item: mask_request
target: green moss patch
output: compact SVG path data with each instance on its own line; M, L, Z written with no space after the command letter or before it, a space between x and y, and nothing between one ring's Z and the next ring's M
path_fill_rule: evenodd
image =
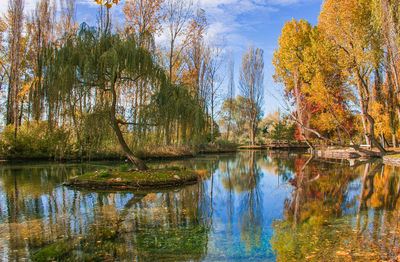
M91 189L142 189L165 188L174 187L189 184L193 184L197 182L199 176L197 172L193 170L183 169L176 167L164 169L152 169L144 171L139 171L125 170L124 168L120 168L117 170L100 170L75 177L65 183L67 186Z
M69 253L73 248L72 243L64 242L57 242L41 249L32 256L32 261L42 262L51 261L58 261L63 259L65 255Z

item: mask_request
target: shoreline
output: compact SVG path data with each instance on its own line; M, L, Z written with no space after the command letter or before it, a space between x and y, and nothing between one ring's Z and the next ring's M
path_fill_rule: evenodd
M31 157L5 158L0 159L0 163L10 163L31 162L38 161L43 162L66 163L79 163L86 162L109 161L124 161L127 159L124 154L119 156L107 157L81 158L73 158L57 159L46 157ZM180 160L192 158L204 154L216 154L233 153L238 151L238 147L233 148L226 148L215 150L201 150L195 153L191 154L187 153L181 154L162 154L149 154L146 156L139 158L145 161L151 161L174 160Z

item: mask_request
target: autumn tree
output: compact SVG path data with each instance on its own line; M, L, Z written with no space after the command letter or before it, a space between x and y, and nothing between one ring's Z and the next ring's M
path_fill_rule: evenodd
M351 109L354 99L354 94L350 85L348 85L348 78L343 69L339 63L339 53L334 44L326 37L324 32L315 27L311 32L310 45L306 50L306 54L304 57L304 64L307 69L306 72L309 83L305 84L302 91L307 97L307 102L312 113L310 120L310 127L317 130L326 137L333 139L337 139L340 143L351 140L355 129L354 120Z
M106 34L110 33L111 29L110 9L114 4L118 4L119 0L94 0L100 7L99 12L98 23L98 27L100 31Z
M263 98L264 86L263 82L264 74L263 69L264 71L263 50L261 49L256 49L252 46L249 46L246 53L242 56L242 62L240 72L240 81L239 85L241 93L247 100L246 111L248 118L249 131L251 144L254 145L256 133L261 114L261 109Z
M125 33L135 35L138 40L141 47L146 49L153 53L156 53L154 38L161 30L161 23L163 16L161 8L164 1L162 0L133 0L125 2L123 11L125 15ZM131 109L133 117L133 122L138 124L133 127L138 135L138 136L134 138L134 144L141 140L141 134L146 132L145 119L147 116L144 112L144 108L147 106L151 96L154 91L148 83L140 79L137 83L132 83L135 87L130 97L134 102Z
M352 140L355 128L354 119L351 109L355 97L346 69L340 61L341 57L337 45L328 38L325 31L318 27L313 27L306 21L302 20L298 21L293 20L285 24L279 39L279 49L275 51L273 62L275 69L275 81L283 83L285 87L284 92L290 103L294 101L296 112L291 114L291 119L296 122L303 138L313 150L309 137L314 136L342 144Z
M211 117L210 125L211 141L215 140L214 139L215 133L214 127L215 129L214 123L216 112L217 103L218 103L220 89L222 85L223 79L220 72L222 65L223 61L222 48L218 46L210 46L207 55L207 61L206 73L207 97L206 97L210 111L210 119Z
M246 141L248 136L248 118L246 108L248 103L247 99L239 95L235 98L228 98L223 101L221 107L219 114L219 124L223 129L227 130L228 123L230 126L231 140L237 142L242 143Z
M65 34L73 34L76 29L75 22L75 13L76 9L75 0L60 0L60 9L61 11L60 20L58 24L58 30L59 28L58 36L61 37Z
M27 26L29 46L29 55L28 59L30 63L30 67L32 71L32 83L29 92L29 100L28 117L32 114L33 119L37 121L41 119L44 110L45 96L46 91L43 86L44 56L45 50L50 43L54 41L54 14L55 6L53 6L50 0L41 0L36 6L36 7L30 18L28 19ZM49 116L49 121L51 121L53 116L51 115L52 109L48 110Z
M22 44L23 22L24 18L23 9L24 9L22 0L10 0L9 5L7 17L8 29L7 36L8 34L8 58L9 62L8 75L7 109L6 118L6 125L11 124L15 125L15 132L17 132L17 128L19 112L18 94L21 87L21 74L22 54L21 50L22 48Z
M136 34L141 44L149 49L153 48L154 44L153 36L160 32L161 28L161 23L163 16L162 10L161 10L164 0L130 0L125 2L123 11L125 15L125 32L130 33Z
M210 83L207 79L207 73L209 68L211 47L204 39L208 26L205 10L201 9L197 9L194 14L190 19L186 28L187 32L186 36L181 40L184 48L181 55L181 59L182 67L180 71L182 80L194 97L199 100L203 113L206 113L208 109L208 84ZM182 132L186 127L186 123L182 121ZM200 127L202 123L198 122L196 125ZM200 116L195 118L200 122Z
M382 70L385 77L385 82L380 93L383 95L380 106L383 112L378 112L381 114L388 120L384 125L388 127L392 136L393 146L397 147L397 140L396 136L398 124L400 117L400 105L398 101L400 101L400 87L398 61L400 61L399 52L399 46L398 41L400 36L399 33L399 16L398 11L399 5L398 1L388 0L373 0L373 15L372 20L375 30L381 32L382 39L381 46L382 44L383 56L381 62L383 66ZM383 131L381 127L379 131Z
M377 59L380 55L379 43L380 39L380 33L374 29L370 19L372 16L372 2L368 0L344 0L338 1L328 0L323 3L322 11L319 18L319 27L325 32L327 36L336 46L339 50L339 63L345 68L352 84L356 87L359 106L361 113L361 118L366 139L368 144L375 146L383 153L385 150L375 137L375 121L370 112L370 108L372 88L371 78L377 63Z
M5 33L7 29L7 24L0 16L0 89L2 86L7 78L7 58L6 60L7 52L6 47L4 43L4 39Z
M187 1L173 0L166 0L163 6L164 6L166 30L168 36L166 60L166 65L168 69L168 76L171 84L177 84L177 77L182 69L182 62L181 57L187 42L185 40L185 35L188 24L193 14L192 8L193 4L191 0ZM165 125L165 142L168 146L171 141L171 130L172 124L170 120L166 118Z
M191 0L187 1L173 0L166 0L164 4L165 17L166 29L168 37L168 45L167 64L169 76L171 83L175 83L179 70L179 59L185 47L186 41L181 41L184 39L184 35L187 31L187 27L193 14L192 8L193 4Z
M274 54L273 63L275 70L274 78L276 82L280 82L284 84L285 88L285 94L289 99L294 98L294 102L296 110L296 114L294 117L298 123L302 136L309 144L307 136L306 129L309 128L310 113L311 111L310 104L307 100L307 95L304 89L306 84L310 82L311 75L308 68L305 63L305 59L307 55L307 49L309 49L311 44L311 36L312 26L305 20L296 21L293 19L292 21L285 23L278 41L279 49L276 50Z

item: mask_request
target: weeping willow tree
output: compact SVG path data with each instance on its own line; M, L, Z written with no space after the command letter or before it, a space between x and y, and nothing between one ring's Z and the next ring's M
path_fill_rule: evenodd
M134 155L126 142L122 132L123 126L136 125L125 120L122 106L118 105L125 99L121 95L121 90L125 88L133 88L132 83L142 80L147 82L154 86L163 86L167 83L163 69L156 63L152 54L147 50L141 48L133 35L128 35L123 38L117 34L102 34L83 23L77 35L66 40L61 44L55 43L48 49L45 84L49 101L61 100L68 101L74 95L88 94L88 101L99 99L100 109L107 113L109 122L115 134L122 149L129 160L140 170L148 169L145 163Z
M184 143L195 142L200 142L204 141L204 135L207 131L207 117L202 110L201 106L201 102L197 97L190 93L186 87L178 84L169 84L161 86L153 96L149 107L153 108L152 115L155 122L157 122L160 127L164 127L164 132L168 132L165 127L173 124L175 125L176 134L175 136L178 143L180 141Z

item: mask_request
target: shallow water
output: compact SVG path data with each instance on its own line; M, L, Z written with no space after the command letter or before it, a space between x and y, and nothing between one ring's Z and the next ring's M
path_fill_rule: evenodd
M0 259L4 261L50 260L63 261L274 261L362 261L389 260L397 257L400 252L399 243L400 169L383 165L379 162L368 163L341 161L314 159L294 153L282 152L243 151L235 154L207 155L181 161L152 163L153 166L176 165L198 169L203 177L203 181L195 185L162 192L136 192L110 193L72 190L62 185L67 179L90 170L99 170L123 163L65 164L1 164L0 169Z

